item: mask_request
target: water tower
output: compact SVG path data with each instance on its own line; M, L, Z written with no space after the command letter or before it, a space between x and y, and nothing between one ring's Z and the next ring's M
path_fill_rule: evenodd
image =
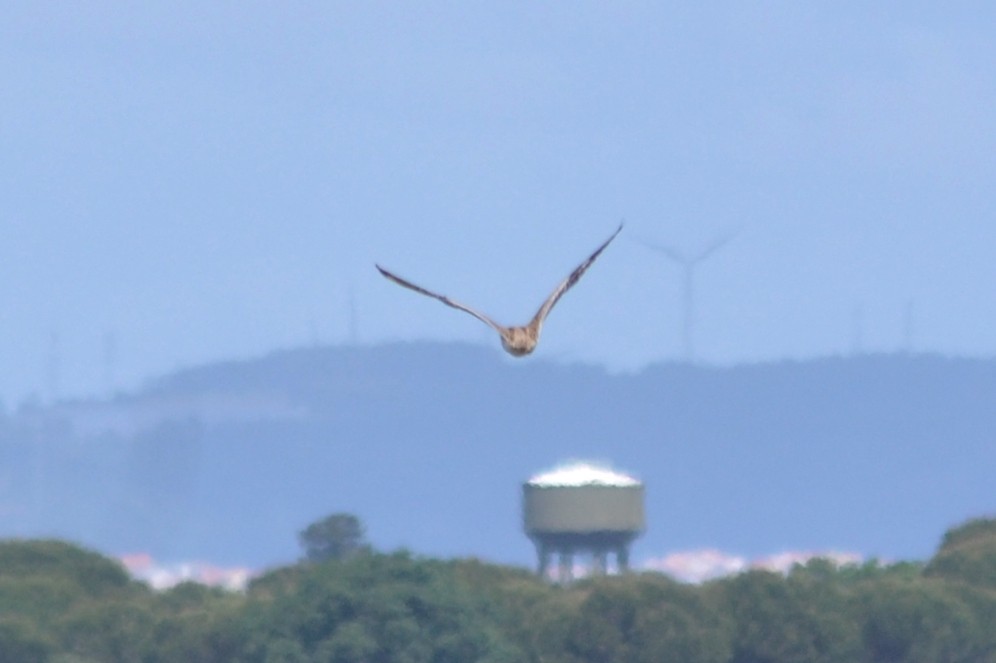
M539 575L546 577L553 554L559 555L559 580L565 583L571 581L573 560L576 553L590 553L593 560L593 573L607 573L609 553L615 553L619 572L628 571L629 546L645 528L644 503L644 485L636 479L601 466L588 463L573 463L533 477L523 485L523 513L525 532L537 547Z

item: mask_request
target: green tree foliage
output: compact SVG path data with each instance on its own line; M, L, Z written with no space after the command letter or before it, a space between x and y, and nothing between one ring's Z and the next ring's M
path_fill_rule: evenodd
M857 660L860 649L860 625L848 616L846 608L846 594L831 572L823 564L798 569L787 578L779 574L766 571L751 571L720 582L715 588L717 598L733 620L734 626L732 663L766 663L800 661L827 663L850 663Z
M91 602L68 612L55 629L63 645L71 652L100 661L138 661L150 645L149 640L155 620L149 606L133 601Z
M54 644L41 634L35 626L25 620L5 617L0 619L0 661L8 661L22 663L47 663L54 649Z
M237 596L189 583L157 595L143 584L130 580L121 564L88 550L59 541L12 541L0 543L0 661L33 661L31 652L39 652L39 660L84 663L99 661L126 661L171 662L231 660L231 628L224 628L243 601ZM18 656L5 654L10 651L22 651Z
M491 623L519 648L519 656L511 661L562 661L564 647L580 598L577 593L554 588L531 572L524 569L485 564L477 560L460 560L450 564L456 579L482 604Z
M564 647L577 661L650 663L660 661L681 661L689 663L723 663L729 660L731 649L731 625L704 598L696 588L682 585L657 574L647 575L597 579L590 584L571 624Z
M217 661L234 660L239 649L238 616L244 604L243 597L237 594L189 582L185 582L155 596L153 601L149 603L151 621L145 625L148 631L144 648L145 660L153 660L159 663L181 663L185 661Z
M566 587L549 585L528 571L471 560L442 561L415 557L407 552L351 554L278 568L254 580L246 592L230 592L187 583L159 593L129 579L118 563L76 546L54 541L0 542L0 661L68 663L126 662L367 663L585 663L590 662L773 663L996 663L996 596L987 571L995 556L992 521L972 521L949 532L936 556L925 566L914 563L841 567L816 559L785 574L752 571L699 586L681 584L655 573L589 579Z
M252 584L244 623L246 644L241 661L293 660L300 655L307 657L302 660L447 662L516 660L499 658L511 647L483 617L487 609L456 579L450 566L432 560L418 560L404 552L390 555L370 554L301 567L293 573L280 572L274 577L264 577Z
M131 582L121 565L98 554L60 541L42 540L38 541L13 541L0 543L0 615L19 615L41 626L47 626L77 605L102 598L121 598L143 592L141 587Z
M122 565L101 555L61 541L53 540L34 540L28 541L14 540L0 543L0 578L23 578L29 576L60 577L72 580L79 590L92 596L118 591L128 587L132 583Z
M978 587L986 587L996 591L996 519L975 519L946 532L940 548L925 570L927 576L938 577L966 582Z
M950 663L986 661L987 649L990 656L996 654L996 649L992 649L992 628L996 623L996 604L990 604L988 613L976 612L950 586L927 579L918 579L911 582L886 581L866 584L855 598L863 633L864 646L873 661L884 663L924 663L942 661Z
M355 515L344 513L335 513L311 524L299 533L298 538L308 560L313 561L322 561L332 559L343 559L369 549L365 539L364 527L361 522Z

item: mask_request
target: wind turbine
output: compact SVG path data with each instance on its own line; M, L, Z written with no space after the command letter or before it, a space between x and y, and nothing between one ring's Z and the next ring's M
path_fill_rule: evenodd
M645 246L663 255L680 266L683 272L683 310L682 333L683 360L691 364L694 360L693 333L695 314L695 270L704 261L733 239L737 233L712 240L704 249L697 253L689 255L671 246L640 240Z

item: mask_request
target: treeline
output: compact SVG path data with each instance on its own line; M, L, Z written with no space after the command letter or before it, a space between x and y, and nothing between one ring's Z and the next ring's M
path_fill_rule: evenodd
M796 568L786 575L757 570L699 585L682 584L656 573L588 579L563 588L542 582L528 571L467 560L424 559L405 552L379 553L362 546L350 546L345 554L318 562L313 554L298 564L274 570L254 580L245 592L234 593L187 583L161 593L130 579L118 562L59 541L10 541L0 544L0 661L72 663L111 662L173 663L237 661L265 663L331 662L354 663L582 662L783 663L996 662L996 520L973 520L947 533L936 555L929 562L837 567L820 559ZM338 528L333 537L356 542L355 530Z

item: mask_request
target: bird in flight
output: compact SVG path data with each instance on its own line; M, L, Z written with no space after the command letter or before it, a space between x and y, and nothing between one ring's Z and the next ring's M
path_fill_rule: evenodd
M547 298L529 323L523 326L508 327L499 324L486 315L446 296L432 292L399 277L380 266L376 265L381 274L390 280L402 286L436 299L449 306L468 313L479 319L499 333L503 348L512 355L518 357L528 355L534 350L539 340L541 328L547 316L558 301L581 277L624 227L622 223L613 234L563 280Z

